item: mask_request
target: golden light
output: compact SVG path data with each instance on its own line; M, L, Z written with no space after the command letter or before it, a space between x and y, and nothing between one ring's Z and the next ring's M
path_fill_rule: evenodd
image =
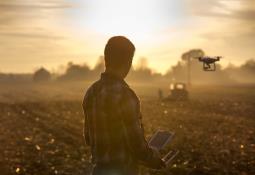
M81 4L85 7L80 9L78 13L76 8L76 14L75 14L78 18L75 22L80 29L85 28L98 33L104 36L123 35L128 37L137 42L144 41L153 40L156 36L156 34L172 26L176 25L181 21L180 18L183 9L181 1L167 0L138 0L140 1L132 0L127 1L119 0L87 0Z

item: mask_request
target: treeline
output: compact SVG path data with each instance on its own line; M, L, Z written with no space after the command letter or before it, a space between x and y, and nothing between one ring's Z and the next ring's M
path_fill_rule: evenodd
M50 72L45 69L46 68L41 68L39 69L35 72L33 77L34 81L42 81L51 80L63 82L64 81L93 81L99 78L101 73L104 72L105 67L104 64L104 58L101 56L96 64L94 68L90 68L87 64L75 64L71 62L68 63L66 67L65 73L64 73L60 75L55 75L49 76ZM163 74L153 72L147 65L147 59L145 58L141 58L136 68L132 67L127 78L128 81L146 82L149 81L161 81L165 78Z
M148 66L146 57L140 59L136 68L132 67L126 81L129 81L143 83L151 83L164 82L168 83L173 82L187 82L188 72L188 60L190 60L189 64L190 66L190 76L192 84L222 84L245 83L255 83L255 60L251 59L247 61L242 65L238 66L235 66L231 64L224 69L222 68L220 64L217 64L217 70L214 72L205 72L202 67L202 63L195 59L194 58L205 55L204 51L200 49L194 49L184 53L179 60L176 65L170 67L168 72L164 74L157 73L153 71ZM22 79L26 80L30 79L36 82L55 81L59 82L74 81L93 81L99 78L100 73L104 71L104 58L101 56L98 61L94 68L90 68L87 64L80 65L69 62L64 73L60 75L56 74L50 72L44 68L39 69L32 75L24 75L24 76L12 74L0 74L0 81L17 81Z

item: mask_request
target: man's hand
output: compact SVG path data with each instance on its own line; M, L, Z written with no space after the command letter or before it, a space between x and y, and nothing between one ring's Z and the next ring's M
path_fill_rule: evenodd
M157 169L162 169L166 167L166 166L165 162L161 159L161 156L158 150L151 148L153 152L153 161L151 167Z

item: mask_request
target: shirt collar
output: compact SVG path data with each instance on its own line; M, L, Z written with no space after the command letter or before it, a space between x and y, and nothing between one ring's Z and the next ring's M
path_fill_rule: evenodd
M101 72L101 79L110 80L118 81L123 83L126 84L126 82L124 81L125 80L113 74L107 72L103 72L102 74Z

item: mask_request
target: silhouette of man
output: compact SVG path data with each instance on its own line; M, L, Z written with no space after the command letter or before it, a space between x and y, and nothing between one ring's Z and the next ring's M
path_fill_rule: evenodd
M158 153L149 147L144 137L143 127L141 121L140 103L138 98L134 92L124 80L128 73L131 67L134 54L135 48L131 41L122 36L116 36L109 39L104 51L105 65L105 72L101 74L101 78L92 85L87 91L83 102L83 106L85 118L84 127L84 135L86 144L91 147L93 168L93 175L134 175L138 174L138 164L142 163L152 168L159 169L165 166L164 162L160 158Z

